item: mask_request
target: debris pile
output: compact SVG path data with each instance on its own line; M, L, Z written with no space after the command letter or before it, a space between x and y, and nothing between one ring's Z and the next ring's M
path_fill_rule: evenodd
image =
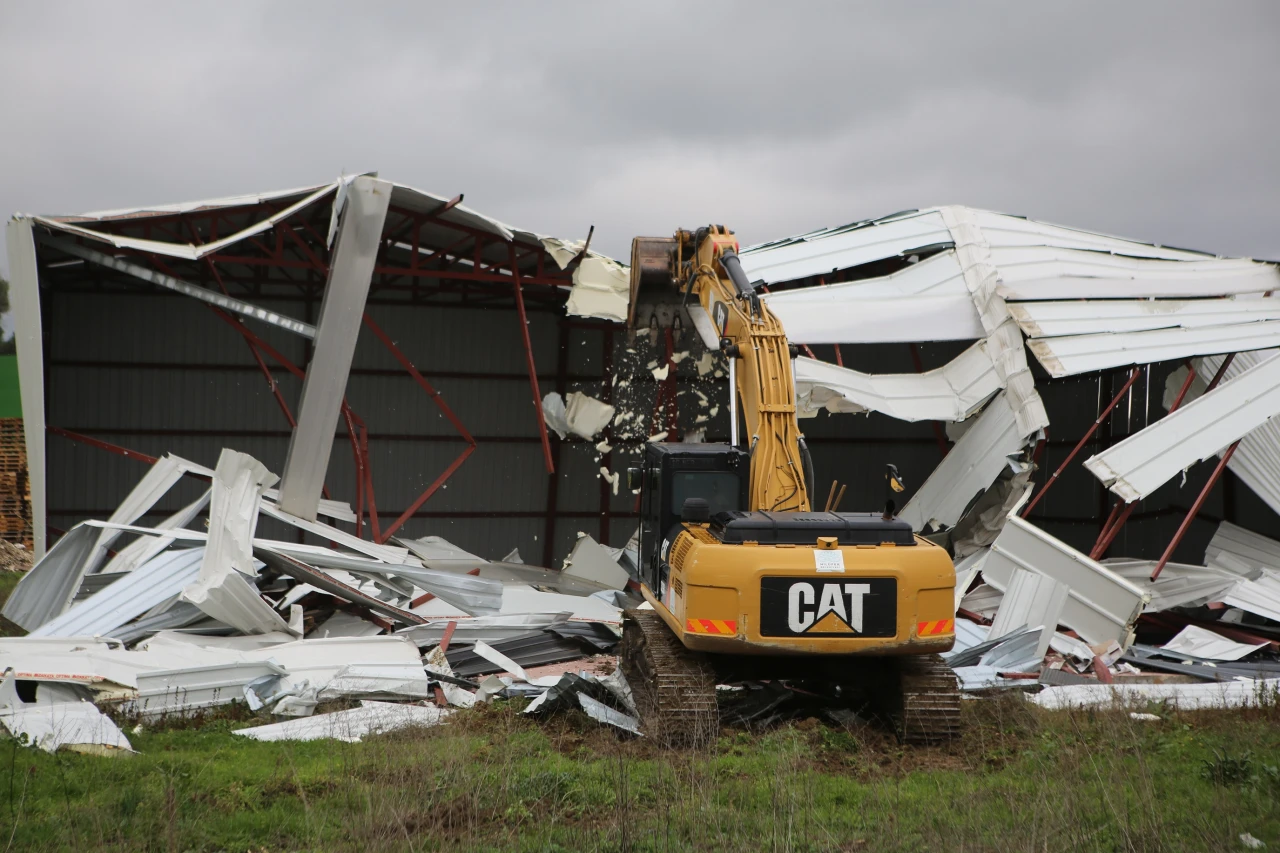
M28 570L32 564L32 552L24 546L0 539L0 571L21 572Z
M0 726L46 750L66 747L104 753L128 751L129 740L99 708L110 708L144 723L172 715L189 716L235 702L291 720L237 732L258 739L335 737L348 740L397 726L435 724L448 715L450 707L467 707L500 696L534 697L530 714L572 704L605 723L637 730L629 689L619 675L568 672L567 660L592 669L619 643L622 608L641 604L628 590L627 554L581 535L561 572L479 558L436 536L378 543L358 538L325 521L297 518L279 507L275 475L247 454L224 449L214 470L169 454L158 460L108 520L87 520L67 532L17 585L2 614L29 633L21 638L0 638ZM185 476L208 482L205 494L152 528L134 523ZM296 542L258 537L259 520L271 519L297 531ZM335 522L356 520L349 506L322 500L319 514ZM363 702L360 707L312 716L319 703L338 699ZM546 664L563 664L554 675L526 671Z
M1210 545L1203 566L1170 563L1152 580L1156 561L1121 559L1093 560L1011 513L993 544L957 561L956 648L943 656L961 679L962 689L975 693L998 688L1041 688L1060 698L1037 697L1041 705L1069 702L1088 705L1115 696L1167 699L1197 707L1220 695L1220 705L1274 694L1280 672L1280 603L1280 543L1222 521ZM1203 691L1197 686L1206 683L1237 684L1234 691Z

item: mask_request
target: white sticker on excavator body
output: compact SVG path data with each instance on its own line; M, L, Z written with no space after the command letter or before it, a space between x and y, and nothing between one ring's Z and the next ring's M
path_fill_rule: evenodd
M816 549L814 551L816 570L821 573L843 573L845 569L842 550L836 549L830 550Z

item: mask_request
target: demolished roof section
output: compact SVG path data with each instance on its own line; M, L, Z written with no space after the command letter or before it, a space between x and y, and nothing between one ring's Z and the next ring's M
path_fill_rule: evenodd
M1280 420L1272 418L1244 435L1227 464L1228 469L1261 498L1274 511L1280 514L1280 424ZM1223 381L1228 383L1277 354L1280 350L1266 350L1259 352L1236 352L1224 374ZM1225 356L1213 356L1193 361L1196 373L1206 383L1210 382L1224 364Z
M831 412L852 413L876 411L901 420L963 421L1002 387L982 342L974 345L943 367L917 374L866 374L811 358L797 357L794 362L798 414L802 417L815 415L823 409Z
M1083 465L1126 503L1142 499L1196 462L1217 454L1238 439L1280 414L1280 356L1273 356L1256 364L1207 394L1182 407L1105 451L1088 459Z
M1123 647L1132 642L1133 627L1149 597L1143 590L1071 547L1015 516L1010 516L982 565L983 578L990 584L1007 593L1014 571L1019 568L1048 576L1064 583L1069 589L1069 595L1061 620L1091 644L1115 640Z
M993 399L901 511L901 518L911 524L914 530L955 526L975 497L989 487L1006 467L1019 465L1010 458L1021 452L1026 444L1005 396L1002 392Z

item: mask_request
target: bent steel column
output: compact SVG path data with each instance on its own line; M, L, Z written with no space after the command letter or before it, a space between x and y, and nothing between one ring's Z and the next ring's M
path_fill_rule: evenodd
M313 357L307 367L295 429L291 438L280 489L280 508L302 519L315 520L366 301L390 199L392 183L362 175L351 183L331 262L315 336Z
M6 236L12 289L12 305L31 504L33 554L37 561L44 556L46 548L46 503L45 416L41 313L35 245L31 219L15 218L8 223Z

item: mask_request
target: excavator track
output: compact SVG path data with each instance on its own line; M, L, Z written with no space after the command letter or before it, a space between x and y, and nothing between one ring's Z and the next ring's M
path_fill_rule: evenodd
M904 743L916 745L938 744L958 738L961 732L960 711L960 697L956 675L937 654L897 658L893 661L897 667L900 689L900 700L892 715L898 736Z
M714 671L701 656L686 649L657 613L647 610L629 610L624 612L620 665L633 691L644 731L649 737L666 746L704 746L713 743L718 734L719 722Z

